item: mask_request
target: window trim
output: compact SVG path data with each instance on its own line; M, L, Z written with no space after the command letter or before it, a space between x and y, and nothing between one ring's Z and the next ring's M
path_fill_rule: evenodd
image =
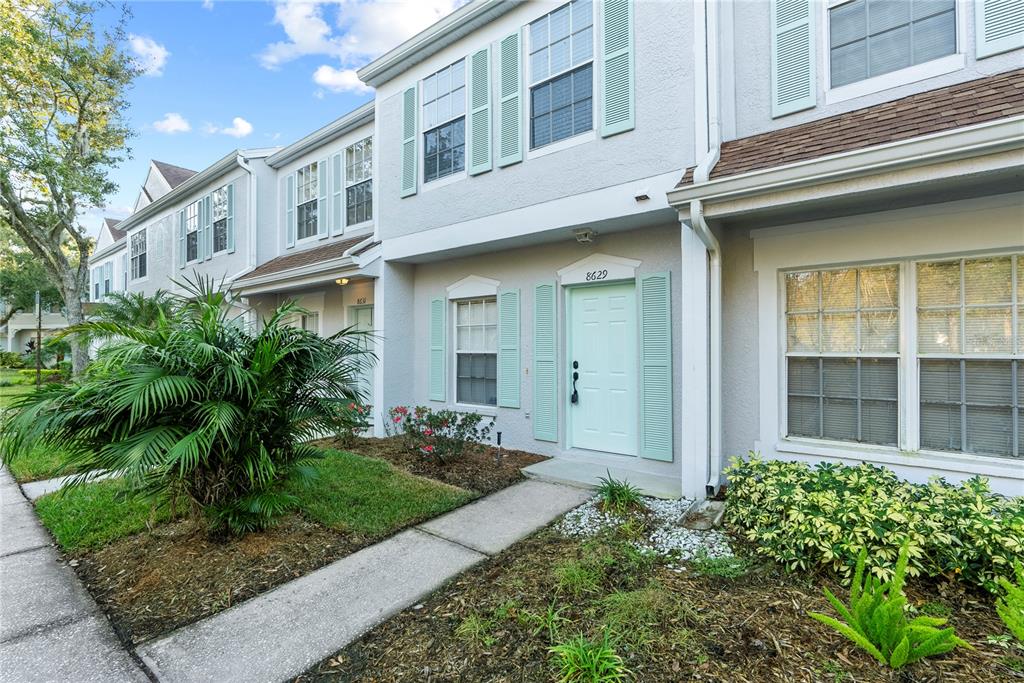
M371 225L374 219L375 204L374 197L375 189L373 184L374 178L374 150L373 133L344 146L341 152L342 160L342 187L343 199L342 204L344 213L342 219L343 230L351 229ZM370 181L370 218L352 224L348 222L348 191L350 187L354 187ZM348 152L357 145L368 141L370 146L370 170L368 176L358 181L352 181L349 176Z
M831 83L830 42L831 31L829 17L829 11L854 0L828 0L827 2L815 3L819 6L817 19L822 27L823 38L819 52L819 72L823 74L824 84L825 104L829 105L884 91L957 71L966 67L965 45L967 32L966 17L968 11L961 0L955 0L955 35L956 45L953 53L926 62L840 86L833 87Z
M418 139L417 139L419 174L421 190L435 189L468 177L468 163L465 152L468 147L469 123L469 56L463 56L432 72L417 81L417 103ZM424 114L424 83L427 79L437 75L441 71L448 69L459 61L463 62L464 81L463 86L464 108L463 113L436 123L427 129ZM463 169L428 181L426 177L426 151L425 136L429 133L460 118L464 120L464 142Z
M202 197L188 204L184 207L185 233L185 241L186 265L200 262L202 259L200 255L201 253L200 244L202 228ZM188 239L191 234L196 234L196 258L192 259L188 259ZM188 228L189 218L189 209L194 206L196 207L196 229L190 233Z
M230 209L227 205L228 199L228 185L226 184L213 190L210 195L211 199L211 221L210 225L211 233L210 241L211 241L212 256L228 253L229 251L227 235L228 228L227 223L230 213ZM215 217L216 203L216 194L221 191L224 191L225 213L225 217L222 219L225 223L225 244L224 248L220 250L216 250L216 225L218 221Z
M307 243L317 240L319 237L319 222L322 218L319 214L319 208L318 204L320 188L319 188L319 161L314 160L301 165L292 172L295 176L294 203L292 210L294 211L295 231L295 245ZM317 205L317 222L314 230L311 235L304 237L300 237L299 207L310 203ZM311 199L301 202L299 201L300 195L300 183L299 176L300 172L310 169L313 165L317 165L318 167L311 175L317 183L317 191Z
M451 296L454 287L465 284L471 287L475 285L479 287L481 291L490 290L485 278L477 278L471 276L450 287L450 292L447 301L449 308L449 332L451 336L450 353L450 359L451 401L457 410L461 410L473 412L490 417L497 415L497 405L471 403L459 401L458 394L458 356L462 353L472 355L491 354L491 352L469 351L463 352L458 351L458 305L461 303L492 300L495 304L497 314L497 293L495 288L495 293L455 292L464 295L456 297ZM497 362L498 351L497 337L496 344L493 354ZM496 321L495 328L499 327L501 321Z
M143 228L127 236L127 241L129 273L129 281L133 283L139 283L147 281L149 276L148 259L148 228ZM144 235L145 250L138 255L133 255L133 251L132 238L140 233ZM132 276L134 272L133 263L139 256L144 257L146 265L146 274L136 277Z

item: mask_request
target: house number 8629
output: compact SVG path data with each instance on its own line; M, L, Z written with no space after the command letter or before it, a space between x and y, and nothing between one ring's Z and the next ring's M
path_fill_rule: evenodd
M589 271L586 274L586 281L598 281L607 278L608 274L607 269L601 269L603 270Z

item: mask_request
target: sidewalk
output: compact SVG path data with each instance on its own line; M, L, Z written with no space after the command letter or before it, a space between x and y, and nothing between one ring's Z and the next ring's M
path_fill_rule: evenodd
M36 517L33 509L7 471L0 469L0 683L86 681L115 681L145 682L147 678L124 649L98 607L81 585L73 570L62 563L47 534Z
M399 534L216 615L139 646L136 651L161 683L192 681L272 683L288 680L345 646L377 624L423 598L465 570L523 538L589 498L591 492L567 486L527 480Z

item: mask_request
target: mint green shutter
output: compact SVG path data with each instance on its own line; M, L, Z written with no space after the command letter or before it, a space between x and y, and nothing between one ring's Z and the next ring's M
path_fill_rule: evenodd
M121 291L127 291L128 275L128 257L126 253L121 255L121 260L122 282Z
M469 61L469 97L470 101L468 147L468 174L475 175L492 169L491 155L490 94L490 49L487 47L472 54Z
M815 60L812 0L772 0L770 7L771 15L771 80L772 116L776 117L813 107L816 103Z
M286 181L285 203L286 209L286 247L291 248L295 246L296 238L295 185L295 174L292 173L287 176Z
M607 0L604 4L602 65L603 69L603 96L601 120L601 135L605 137L633 129L635 124L634 65L633 42L633 0Z
M534 439L555 442L558 438L558 399L556 357L556 323L557 309L556 298L557 286L553 283L539 283L534 288L534 313L533 370L534 378L533 414Z
M497 405L501 407L520 408L520 292L517 288L498 292L498 342L497 365Z
M226 187L227 199L226 232L227 251L232 254L235 250L235 230L234 207L234 182ZM252 190L250 185L250 192Z
M177 216L178 220L178 264L180 269L184 269L186 264L187 257L186 250L185 215L185 211L183 210L178 212Z
M671 288L669 271L640 277L641 322L641 396L640 455L645 458L666 461L673 461L673 425Z
M499 148L497 165L501 167L522 161L521 116L521 100L520 35L518 32L504 38L500 43L499 52L500 91L499 112Z
M210 194L202 198L202 204L201 204L203 219L203 230L200 236L200 255L199 260L209 260L212 256L212 203Z
M329 235L328 224L329 219L328 212L328 159L324 158L317 163L318 181L317 230L319 239L324 239Z
M446 361L445 350L446 331L445 322L446 301L442 299L433 299L430 304L429 337L429 371L428 383L430 400L439 401L446 401L445 372Z
M332 200L331 211L331 232L335 234L343 232L345 211L343 200L343 176L342 153L337 153L332 156L331 161L331 196Z
M978 59L1019 48L1024 46L1024 4L1019 0L975 0L975 27L976 55Z
M417 137L416 133L417 125L417 98L416 85L404 90L402 106L403 110L402 117L402 154L401 187L400 196L405 197L416 194L417 188Z

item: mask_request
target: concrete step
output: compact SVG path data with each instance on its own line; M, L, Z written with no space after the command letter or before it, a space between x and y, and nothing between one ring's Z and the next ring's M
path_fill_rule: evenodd
M625 481L640 489L647 496L668 499L677 499L682 497L681 482L678 476L663 476L638 471L624 467L586 462L565 458L553 458L521 469L525 475L539 480L586 488L593 488L599 485L601 478L610 476L617 481Z

